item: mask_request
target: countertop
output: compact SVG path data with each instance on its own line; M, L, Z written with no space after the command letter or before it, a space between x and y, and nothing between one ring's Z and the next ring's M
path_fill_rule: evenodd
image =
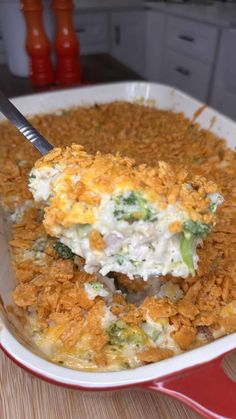
M207 5L201 4L168 4L160 2L151 2L148 1L144 4L150 9L155 10L174 15L187 18L214 25L224 28L225 27L236 26L236 4L211 4Z
M126 9L139 9L143 8L144 10L145 5L143 1L141 0L78 0L76 1L75 2L75 10L83 12L84 11L100 11Z
M136 80L142 80L142 77L109 55L107 54L93 54L91 55L84 55L80 57L82 71L84 76L83 85L89 85L121 81ZM13 97L23 95L40 92L47 90L58 90L61 86L52 86L48 89L42 88L37 88L32 86L30 80L27 78L13 76L10 72L6 64L0 64L0 90L9 97ZM1 419L1 413L0 418Z
M157 393L140 390L121 390L116 392L92 393L70 390L47 383L37 378L22 370L11 361L0 351L0 384L1 388L0 397L0 419L103 419L195 419L201 419L200 416L182 403L171 398ZM227 370L230 376L236 378L236 351L233 354L229 355L224 363Z
M136 9L149 9L199 21L225 28L232 26L236 26L236 4L226 4L221 3L209 4L187 4L165 3L161 1L128 0L77 0L75 3L75 10L78 12L105 11L113 10Z
M91 393L72 390L50 384L39 379L22 370L6 357L0 350L0 383L1 387L0 398L0 415L1 419L132 419L200 419L200 416L181 403L170 398L157 393L138 390L125 390L117 392Z

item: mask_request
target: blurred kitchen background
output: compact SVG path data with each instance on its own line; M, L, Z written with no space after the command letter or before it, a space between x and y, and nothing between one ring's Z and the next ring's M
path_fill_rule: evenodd
M177 88L209 104L223 113L236 120L236 1L190 0L157 1L129 0L75 0L74 25L81 47L81 61L84 77L84 83L91 84L124 80L145 80L167 84ZM28 78L28 58L24 48L25 30L25 23L19 8L19 2L0 0L0 87L9 97L38 91L31 84ZM54 30L54 22L49 1L44 0L44 21L49 39L53 42ZM4 5L8 4L8 22L2 10Z

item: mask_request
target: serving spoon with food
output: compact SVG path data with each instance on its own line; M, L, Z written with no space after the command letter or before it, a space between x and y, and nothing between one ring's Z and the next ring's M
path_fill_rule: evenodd
M26 119L0 91L0 110L16 127L34 147L38 149L43 156L35 164L29 175L29 187L35 200L39 202L45 207L44 226L49 235L57 238L64 245L68 246L74 254L81 256L85 261L84 269L89 273L99 272L103 275L113 272L127 275L130 279L141 278L147 281L150 277L169 274L179 277L186 277L190 274L194 275L197 267L198 259L196 248L211 231L215 221L214 213L222 200L215 184L199 177L191 179L184 168L175 169L163 161L157 163L156 168L145 165L138 166L129 158L111 154L88 155L82 146L76 144L63 148L54 148Z

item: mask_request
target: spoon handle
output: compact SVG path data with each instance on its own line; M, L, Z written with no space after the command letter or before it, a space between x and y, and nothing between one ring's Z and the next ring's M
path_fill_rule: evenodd
M0 110L5 117L16 127L33 146L43 155L47 154L51 149L52 151L53 147L30 123L20 112L8 99L0 90Z

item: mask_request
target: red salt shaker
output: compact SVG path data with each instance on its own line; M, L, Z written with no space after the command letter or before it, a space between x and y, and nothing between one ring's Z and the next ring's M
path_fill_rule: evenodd
M79 43L73 24L73 0L53 0L52 5L55 14L56 22L56 35L55 46L57 58L57 79L60 84L67 86L81 83L82 79L82 75L79 57Z
M21 4L23 13L26 21L27 32L26 43L26 48L30 58L30 77L33 85L42 87L47 86L53 83L55 78L50 56L51 52L50 44L49 42L43 26L42 16L42 12L43 8L41 0L22 0Z

